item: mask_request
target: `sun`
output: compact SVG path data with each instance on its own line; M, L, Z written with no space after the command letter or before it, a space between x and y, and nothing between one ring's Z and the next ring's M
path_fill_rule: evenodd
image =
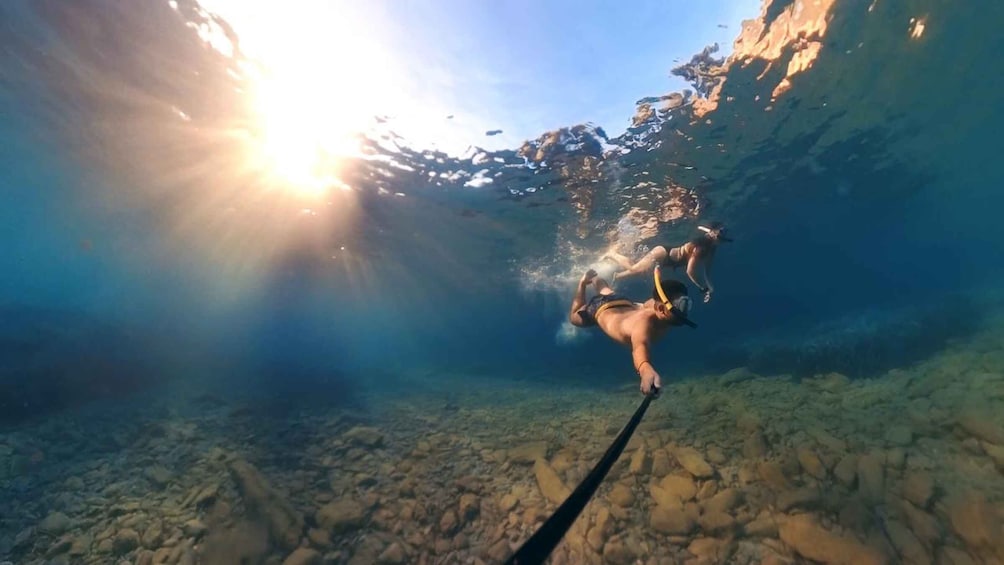
M245 69L249 78L246 91L254 116L252 147L249 158L255 170L259 169L270 185L305 195L322 195L335 188L346 188L338 175L352 156L358 155L360 135L373 125L374 119L395 103L394 96L403 89L396 81L399 64L385 46L386 30L380 29L379 21L358 4L327 0L292 0L282 3L253 0L203 0L203 5L228 21L239 36L241 49L254 63Z

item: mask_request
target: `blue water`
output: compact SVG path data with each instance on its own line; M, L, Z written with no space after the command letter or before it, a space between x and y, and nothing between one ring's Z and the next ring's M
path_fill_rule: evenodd
M492 154L513 168L440 154L438 163L417 149L372 151L401 166L392 178L375 174L393 167L374 159L353 164L351 197L307 214L296 199L262 199L255 178L231 168L236 150L229 131L247 117L221 55L205 48L169 7L89 1L70 4L11 2L0 8L0 188L0 407L1 445L16 446L46 422L109 403L134 405L187 391L227 403L250 397L267 403L281 420L301 410L376 410L384 398L406 404L440 382L455 395L489 393L472 404L489 406L492 386L548 392L583 390L600 406L636 382L628 352L591 331L560 339L575 280L616 240L633 257L654 245L692 238L699 222L725 220L737 241L720 249L713 274L717 289L713 303L696 307L697 331L673 330L653 354L666 382L700 381L738 366L801 379L838 370L852 380L881 379L888 371L913 366L994 328L1001 315L1004 260L1000 93L1004 85L1002 6L962 7L943 2L835 1L820 53L810 68L791 77L791 89L769 101L792 56L791 44L772 62L750 48L745 64L733 63L724 76L717 109L697 117L693 100L605 142L632 150L619 156L551 148L542 164L510 150ZM629 207L651 215L670 185L684 188L692 200L676 207L683 217L659 223L657 236L636 240L622 226ZM39 563L47 545L12 549L14 535L49 512L42 504L0 524L0 557ZM476 171L486 166L499 174L484 188L429 180L428 172ZM35 498L21 458L2 497L26 506ZM909 18L923 14L928 24L921 39L910 39ZM630 295L648 296L649 280L644 278L619 287ZM985 563L1004 556L947 541ZM772 1L767 19L801 2ZM269 460L264 437L248 459ZM180 122L169 108L184 108L193 121ZM600 137L590 125L579 140Z

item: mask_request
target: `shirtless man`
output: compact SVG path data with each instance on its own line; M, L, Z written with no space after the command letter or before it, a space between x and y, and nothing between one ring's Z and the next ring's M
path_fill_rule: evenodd
M655 284L651 299L639 304L614 293L613 289L591 269L584 274L579 283L571 305L569 320L573 325L581 327L599 326L611 339L631 348L634 366L641 379L641 391L645 394L658 394L662 379L650 361L650 346L672 326L686 325L697 327L686 316L690 309L690 302L685 284L671 279L660 280L660 271L656 265ZM598 293L586 302L586 289L591 283Z
M703 294L705 303L710 301L714 288L709 278L713 259L718 246L723 242L733 241L727 237L724 225L720 222L715 222L707 226L698 226L704 234L679 246L668 250L662 245L655 247L634 264L625 256L611 252L603 257L615 261L623 270L613 274L613 282L629 277L644 273L657 264L675 269L686 264L687 275ZM699 278L703 279L704 283L699 282Z

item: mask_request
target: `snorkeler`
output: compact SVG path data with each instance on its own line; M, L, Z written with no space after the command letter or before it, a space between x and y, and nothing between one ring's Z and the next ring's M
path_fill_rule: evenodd
M656 246L633 265L629 258L614 252L607 253L602 259L613 259L623 270L613 274L613 281L644 273L654 266L659 265L675 269L686 264L686 272L691 281L696 285L703 295L705 304L710 301L714 288L709 277L714 256L718 246L723 242L732 242L726 235L726 230L722 222L712 222L709 227L703 226L698 227L703 233L698 237L679 246L668 250L663 246ZM698 281L698 271L700 271L704 284Z
M681 282L670 279L661 279L658 265L655 270L655 285L651 299L643 303L636 303L620 295L615 294L612 288L591 269L582 276L573 299L568 320L577 327L597 326L612 339L631 348L634 366L641 379L641 392L658 394L661 383L660 376L650 361L650 346L672 326L686 325L696 328L695 324L686 317L691 305L686 286ZM587 302L585 290L591 283L598 293Z

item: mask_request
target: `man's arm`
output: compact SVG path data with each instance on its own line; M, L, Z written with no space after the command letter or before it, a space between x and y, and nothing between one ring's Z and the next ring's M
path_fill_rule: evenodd
M649 346L650 342L647 329L643 332L639 332L632 336L632 356L635 368L641 379L641 390L645 395L652 391L653 387L657 390L661 387L661 380L660 376L650 361Z
M597 275L596 271L589 269L580 280L576 291L574 295L569 314L569 320L573 325L580 326L584 325L583 321L579 312L583 308L586 303L585 296L585 291L588 286Z

